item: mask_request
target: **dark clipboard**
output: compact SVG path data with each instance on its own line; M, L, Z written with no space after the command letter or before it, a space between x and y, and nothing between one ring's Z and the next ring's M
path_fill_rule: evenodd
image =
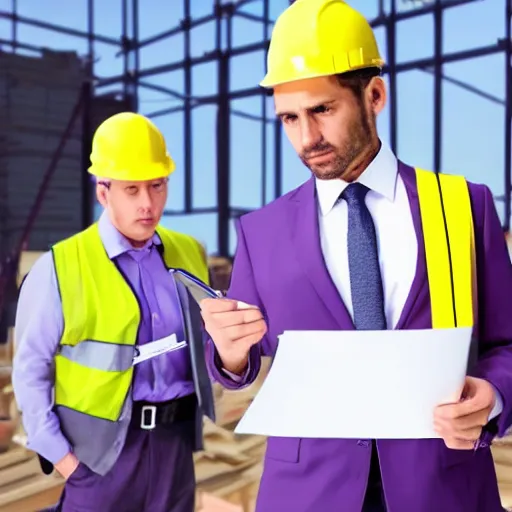
M170 273L173 275L175 280L183 284L197 303L199 304L203 299L210 298L220 298L223 296L221 292L217 291L210 287L198 278L190 273L182 269L170 269Z

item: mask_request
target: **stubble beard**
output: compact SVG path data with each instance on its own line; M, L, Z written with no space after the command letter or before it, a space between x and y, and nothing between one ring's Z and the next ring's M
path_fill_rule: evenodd
M301 160L317 179L326 180L345 179L351 174L354 167L358 165L363 155L369 151L372 145L372 133L369 120L361 108L360 117L353 122L349 128L349 140L345 143L343 147L335 147L329 144L323 143L319 144L300 155ZM331 161L321 164L309 165L307 161L308 153L317 153L329 151L333 152L333 157Z

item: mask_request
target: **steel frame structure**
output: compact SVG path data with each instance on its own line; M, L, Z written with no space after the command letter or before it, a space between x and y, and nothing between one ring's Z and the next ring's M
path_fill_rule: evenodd
M39 52L39 47L18 40L18 24L25 24L87 39L90 67L90 94L99 94L106 86L119 85L135 112L138 108L138 92L141 88L152 89L182 101L180 106L152 112L148 115L155 118L183 111L184 159L184 210L168 210L164 215L178 215L198 213L217 213L218 254L229 256L229 221L248 210L230 207L230 115L241 115L261 123L262 179L262 205L283 193L282 164L282 134L279 122L267 117L266 97L268 92L257 86L235 91L230 90L230 62L233 57L268 48L269 38L272 21L269 16L269 0L237 0L230 1L212 0L212 14L192 19L189 0L182 0L184 17L177 26L144 39L139 38L139 9L144 0L122 0L122 33L118 39L97 34L94 29L94 0L87 0L88 12L88 31L82 31L20 16L17 12L17 0L11 0L11 11L0 13L0 17L12 21L11 40L0 40L0 45ZM442 171L442 81L447 80L476 94L504 104L505 163L504 168L504 197L495 198L505 202L504 230L509 231L511 212L512 91L511 40L512 0L503 0L507 35L494 44L473 49L449 53L443 52L443 16L446 10L482 0L432 0L411 10L400 11L397 6L398 0L390 0L386 12L383 0L373 0L379 4L379 15L371 22L374 27L385 27L387 50L385 74L389 77L390 143L393 150L397 150L397 76L400 72L418 69L434 75L434 171ZM217 205L211 208L194 208L192 198L192 109L208 104L217 106L217 130L216 151ZM504 100L494 98L473 86L443 75L443 64L502 53L505 57L506 96ZM434 16L434 51L432 56L401 63L396 62L396 28L399 21L426 15ZM163 65L142 69L140 65L140 50L177 34L184 34L184 54L181 60ZM94 46L96 41L117 47L124 58L123 74L100 79L94 75ZM192 95L192 68L207 62L216 62L218 71L217 90L215 94L198 97ZM234 47L232 39L232 20L236 17L243 17L262 24L261 42ZM191 57L191 29L213 21L216 26L215 49L199 57ZM169 88L149 83L146 78L175 70L184 70L184 95ZM261 98L261 115L256 117L231 108L231 102L237 98ZM273 173L274 197L267 197L265 183L269 176L266 155L270 147L273 153L274 168ZM261 1L263 16L256 16L240 10L245 4ZM266 123L275 123L274 140L267 140ZM89 216L90 212L84 212L84 223ZM83 124L87 128L87 113ZM84 158L84 176L87 162ZM88 180L84 177L85 188Z

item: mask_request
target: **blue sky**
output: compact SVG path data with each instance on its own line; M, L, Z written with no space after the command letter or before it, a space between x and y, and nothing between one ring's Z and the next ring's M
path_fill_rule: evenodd
M505 86L505 59L503 53L444 65L444 75L466 82L494 97L496 101L482 98L451 83L443 82L442 167L443 172L464 174L470 180L488 184L497 197L504 193L504 110ZM412 70L398 75L398 156L407 163L428 168L433 167L433 76L426 71ZM446 10L443 25L443 51L449 53L493 44L505 35L505 0L482 0ZM259 122L231 116L231 206L253 208L261 206L261 126ZM193 110L193 204L199 208L216 206L215 151L215 105L206 105ZM87 30L86 0L18 0L18 14L82 30ZM397 30L397 63L432 55L434 46L433 19L430 14L399 22ZM177 166L170 183L169 209L178 210L183 207L183 120L181 112L154 119L164 134ZM182 0L140 0L139 37L143 39L177 25L183 16ZM210 253L217 250L215 213L168 217L162 222L169 227L192 234L206 244ZM264 74L264 51L231 59L231 91L257 86ZM18 35L19 41L64 50L75 50L82 54L87 52L87 41L19 24ZM183 60L183 36L179 35L143 48L140 53L141 69ZM121 32L121 0L95 0L95 32L119 38ZM283 188L285 193L310 177L285 138L283 145ZM213 62L195 66L192 73L193 95L215 94L217 86L217 64ZM97 60L96 73L104 77L121 74L123 64L114 47L97 42L95 49ZM263 33L262 24L236 17L233 22L233 47L261 41ZM211 23L193 29L191 37L192 56L199 56L213 49L215 44L215 23ZM140 88L140 112L145 113L180 105L179 101L156 92ZM184 93L182 70L151 77L147 81ZM268 141L268 182L265 186L267 201L273 199L273 126L267 126ZM232 101L231 108L257 115L261 114L261 99L256 97ZM371 19L377 16L378 0L352 0L351 4ZM191 0L192 17L210 14L213 8L213 0ZM387 141L389 134L389 115L387 110L378 118L381 138ZM288 5L288 0L271 0L270 16L274 19ZM262 16L263 2L256 1L245 6L243 11ZM11 38L11 25L8 20L0 19L0 38ZM382 53L386 55L384 28L377 28L376 34ZM399 12L421 2L396 0ZM11 0L0 0L0 11L11 9ZM269 98L267 113L271 119L273 104ZM232 230L231 251L236 241ZM385 8L389 9L390 0L384 0ZM498 202L498 209L502 214L503 206Z

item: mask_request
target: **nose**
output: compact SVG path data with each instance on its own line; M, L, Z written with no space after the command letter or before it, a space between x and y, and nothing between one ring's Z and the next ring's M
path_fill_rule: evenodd
M141 187L139 195L139 209L145 211L150 211L152 208L152 197L150 191L145 187Z
M322 140L322 136L318 126L314 119L308 116L302 118L300 126L301 134L301 141L304 152L316 146Z

